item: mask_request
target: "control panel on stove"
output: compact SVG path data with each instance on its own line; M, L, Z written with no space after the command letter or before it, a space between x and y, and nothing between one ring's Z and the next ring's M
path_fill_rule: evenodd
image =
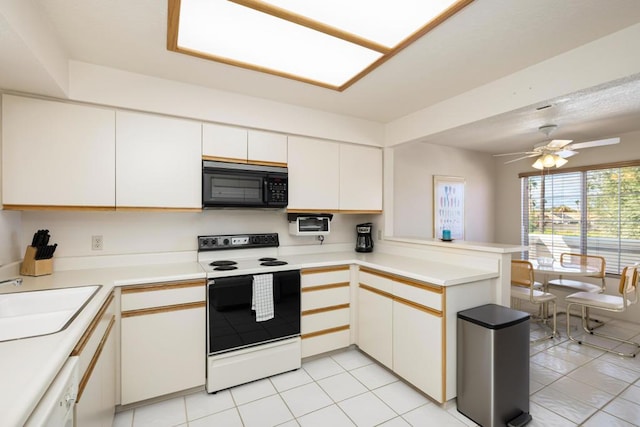
M218 235L198 236L198 251L206 251L228 249L257 248L270 247L279 247L278 233L266 233L264 234L252 234L230 235Z

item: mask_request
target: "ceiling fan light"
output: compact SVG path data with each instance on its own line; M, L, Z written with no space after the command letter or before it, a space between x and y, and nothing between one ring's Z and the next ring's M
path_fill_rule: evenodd
M556 160L553 155L549 154L547 154L543 156L541 161L543 166L547 168L549 168L555 165L556 161Z
M556 156L555 164L556 168L558 168L568 163L568 160L559 156Z
M532 167L536 169L541 170L544 168L541 158L538 158L532 165Z

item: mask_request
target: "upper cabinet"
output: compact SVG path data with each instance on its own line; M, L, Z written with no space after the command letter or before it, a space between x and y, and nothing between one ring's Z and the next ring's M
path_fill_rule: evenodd
M149 208L199 210L202 205L201 196L202 174L201 157L201 124L193 121L118 110L116 132L116 208Z
M204 123L202 131L202 156L206 159L226 162L259 164L281 166L287 166L287 136L282 134L251 130L208 123Z
M289 199L288 210L292 212L330 212L353 213L382 213L382 152L380 148L347 144L301 137L289 137L288 151L289 155Z
M373 213L378 213L382 211L382 189L383 185L382 174L382 148L345 144L340 144L340 210Z
M340 179L339 168L340 144L333 142L293 136L289 138L288 156L289 162L289 194L288 211L309 211L318 212L339 211L339 199Z
M99 209L104 208L113 209L115 202L115 111L103 108L7 95L2 96L2 201L6 209L18 209L62 207Z

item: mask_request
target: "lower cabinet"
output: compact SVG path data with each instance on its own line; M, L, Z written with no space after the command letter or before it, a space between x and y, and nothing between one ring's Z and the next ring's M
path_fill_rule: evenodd
M83 427L112 427L116 402L116 358L115 345L116 335L114 329L115 319L114 298L112 293L100 310L89 328L71 353L80 357L80 382L78 396L75 410L76 426Z
M121 404L124 405L204 385L206 356L205 339L206 327L205 284L203 280L181 282L160 283L122 288L121 309Z
M333 267L305 269L301 271L301 314L302 358L349 346L351 341L350 334L350 266L337 266Z
M361 282L368 280L361 278L358 290L358 346L365 352L387 367L392 368L393 364L392 337L392 312L393 306L392 295L375 287Z
M428 395L439 402L446 401L446 348L444 344L445 326L443 309L444 291L442 287L361 267L359 274L358 297L358 346L365 352Z

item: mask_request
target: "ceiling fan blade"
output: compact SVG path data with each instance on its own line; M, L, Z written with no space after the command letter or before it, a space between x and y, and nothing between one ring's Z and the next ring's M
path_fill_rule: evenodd
M555 149L563 148L564 147L572 142L572 140L563 140L555 139L550 141L547 145L547 147Z
M571 144L571 147L565 147L571 150L575 150L579 149L595 147L602 146L617 144L621 141L619 137L615 137L613 138L604 139Z
M511 153L505 153L497 154L493 154L494 157L508 156L512 155L529 154L539 154L535 152L513 152Z
M555 153L560 157L565 158L565 159L573 156L580 153L576 151L566 149Z
M514 159L508 161L503 164L506 164L513 163L524 159L534 157L539 156L539 153L534 153L532 154L531 154Z

